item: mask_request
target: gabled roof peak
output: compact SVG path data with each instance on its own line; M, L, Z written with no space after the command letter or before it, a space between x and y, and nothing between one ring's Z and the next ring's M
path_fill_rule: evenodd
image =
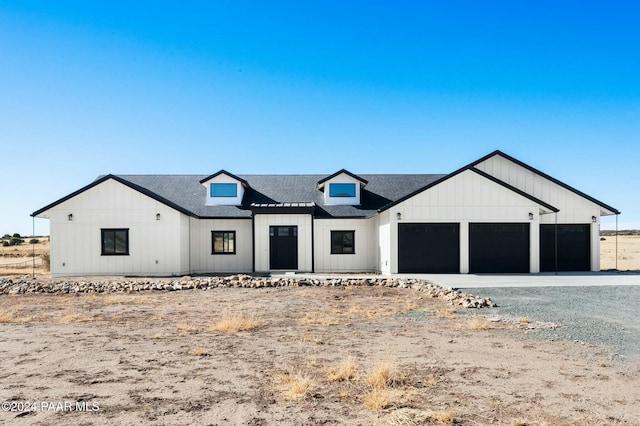
M359 176L354 174L343 168L343 169L340 170L322 179L317 182L318 188L321 188L325 182L332 179L341 174L345 174L359 181L360 182L362 187L366 186L369 182L367 180Z
M214 178L222 174L223 174L234 179L238 181L242 184L247 187L249 187L249 185L247 181L231 173L230 173L223 169L221 169L221 170L201 180L200 179L200 183L204 183L209 180Z
M499 150L496 150L491 153L486 155L470 164L466 167L474 167L492 157L498 155L509 161L522 167L527 170L544 178L560 186L577 195L586 199L615 214L620 214L620 211L574 188L527 164Z

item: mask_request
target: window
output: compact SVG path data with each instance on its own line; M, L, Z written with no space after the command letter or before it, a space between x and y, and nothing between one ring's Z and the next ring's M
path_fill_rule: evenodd
M329 186L329 197L356 197L356 183L331 183Z
M102 255L129 255L129 239L128 237L129 229L101 229L101 239Z
M212 231L212 254L235 254L235 241L236 231Z
M354 237L355 231L331 231L331 254L355 254L355 241Z
M212 183L210 186L210 197L228 197L233 198L237 197L237 184L233 183Z

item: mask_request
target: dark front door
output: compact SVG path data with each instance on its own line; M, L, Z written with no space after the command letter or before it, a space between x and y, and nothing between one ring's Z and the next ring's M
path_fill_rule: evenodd
M460 262L459 251L460 244L459 239L459 223L400 223L398 230L398 272L403 273L459 273L459 266Z
M470 223L469 228L469 273L525 273L530 271L529 230L529 223Z
M297 226L270 226L270 269L279 269L294 270L298 269L298 239Z
M590 233L591 224L558 224L557 229L557 271L589 271L591 266ZM540 270L543 272L551 272L556 271L556 224L540 224Z

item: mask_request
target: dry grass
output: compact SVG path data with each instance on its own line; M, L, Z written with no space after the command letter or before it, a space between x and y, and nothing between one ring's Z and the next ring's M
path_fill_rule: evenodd
M76 323L86 322L90 322L95 320L95 318L85 316L79 313L68 313L64 315L59 319L59 323L63 324Z
M324 340L321 336L315 335L305 334L303 337L302 341L317 344L319 345L324 344Z
M236 332L253 330L261 325L255 318L241 314L234 315L226 314L216 323L210 327L210 331L219 332Z
M209 352L204 348L200 347L196 347L189 353L193 356L208 356L209 354Z
M364 376L364 382L373 389L382 389L388 387L395 387L404 383L405 377L398 369L392 360L384 360L376 363Z
M349 306L345 314L347 317L354 318L366 318L370 319L383 317L387 316L391 316L400 312L400 310L384 307L365 307L359 304Z
M385 419L383 424L387 426L417 426L437 424L452 424L455 420L455 416L449 412L435 412L427 410L421 410L404 408L393 411Z
M456 309L452 308L448 308L444 309L439 309L436 313L436 318L443 319L454 319L458 318L457 311Z
M391 407L398 404L398 393L396 390L385 388L380 389L376 388L370 391L364 395L363 402L364 406L373 410L383 410Z
M277 376L276 379L277 384L276 389L282 394L285 399L292 400L302 400L309 396L314 386L313 380L307 375L301 372L298 372L293 374L285 374Z
M118 295L92 295L88 297L91 302L103 305L138 305L156 303L157 300L149 296L140 296Z
M526 317L519 317L516 319L518 323L525 324L526 324L530 323L530 319Z
M323 313L316 311L307 312L304 317L300 320L301 324L308 325L336 325L339 323L337 319L334 315L327 313Z
M352 357L347 357L340 362L337 366L327 369L327 380L330 382L337 382L348 381L356 378L358 371L358 367L355 361Z
M15 308L11 310L0 311L0 323L26 323L32 321L33 318L29 317L24 317L20 315L21 308Z
M197 333L201 330L198 327L190 323L180 323L176 325L176 329L183 332L193 333Z
M471 320L467 322L467 329L473 331L479 331L486 330L490 328L490 324L489 323L486 319L482 318L477 318Z

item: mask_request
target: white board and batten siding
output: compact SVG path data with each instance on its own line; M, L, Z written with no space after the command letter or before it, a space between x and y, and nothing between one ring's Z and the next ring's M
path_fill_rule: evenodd
M380 243L389 242L390 248L381 248L382 258L389 252L390 268L381 267L382 273L398 273L398 223L460 223L460 273L469 273L469 223L530 223L530 272L539 272L539 235L538 231L540 207L537 203L471 171L467 170L390 208L388 212L389 227L380 227L381 236ZM533 220L529 220L529 213L534 213ZM382 236L383 230L390 235ZM381 215L381 226L383 221Z
M312 216L309 214L259 214L254 216L255 268L256 272L265 272L270 271L270 234L269 232L270 226L298 226L298 269L295 271L304 272L308 272L312 271Z
M600 271L600 214L614 214L595 203L536 173L499 155L495 155L475 166L475 167L501 180L550 204L559 209L557 215L557 224L591 224L591 271ZM541 223L552 224L556 222L556 215L546 215L541 217ZM596 217L595 224L591 218Z
M391 274L392 267L391 254L391 250L392 226L390 217L391 213L390 210L386 210L378 215L378 248L379 252L378 257L378 270L384 274ZM393 223L395 237L397 240L397 223Z
M106 180L98 185L53 207L48 213L51 221L51 276L112 275L178 275L188 273L188 217L173 209L114 180ZM101 255L101 232L102 228L118 228L129 229L129 255ZM156 221L156 214L160 214L160 218ZM67 217L73 214L71 222Z
M199 219L191 218L191 265L192 273L251 273L253 266L253 254L252 223L251 219ZM235 231L235 254L212 254L213 248L212 231Z
M374 272L377 268L377 218L369 219L318 219L314 221L315 263L315 272L326 272ZM354 231L354 254L331 254L331 231Z

